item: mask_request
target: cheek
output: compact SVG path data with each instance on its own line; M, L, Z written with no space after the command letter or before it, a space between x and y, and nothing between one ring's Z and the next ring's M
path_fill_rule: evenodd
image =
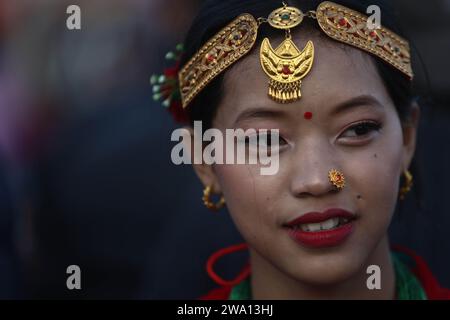
M267 219L272 217L267 217L270 213L270 205L274 196L277 192L276 181L277 183L276 175L272 176L260 176L260 166L244 165L216 165L215 170L226 201L228 210L236 226L242 235L247 241L251 241L263 234L270 234L270 232L261 232L261 230L268 227ZM276 215L271 215L274 219Z
M363 151L359 152L357 157L354 156L346 162L350 183L352 190L356 193L354 197L360 196L358 200L361 212L371 212L371 214L367 214L367 218L373 221L389 221L394 210L397 199L399 181L403 154L402 141L402 134L400 125L395 124L391 127L386 129L375 143Z

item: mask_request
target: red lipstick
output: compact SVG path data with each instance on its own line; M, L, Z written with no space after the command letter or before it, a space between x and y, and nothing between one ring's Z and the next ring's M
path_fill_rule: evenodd
M353 220L355 219L355 215L343 209L333 208L322 212L311 212L303 215L289 222L285 225L290 236L299 244L314 248L320 248L337 246L344 242L353 231L354 227Z

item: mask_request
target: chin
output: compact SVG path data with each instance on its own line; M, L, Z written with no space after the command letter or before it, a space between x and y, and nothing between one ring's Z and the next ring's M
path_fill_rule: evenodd
M347 254L340 252L341 253L328 254L299 258L297 264L289 266L290 273L292 277L305 284L316 286L332 286L344 282L361 271L361 267L364 263L364 259L359 259L353 254Z

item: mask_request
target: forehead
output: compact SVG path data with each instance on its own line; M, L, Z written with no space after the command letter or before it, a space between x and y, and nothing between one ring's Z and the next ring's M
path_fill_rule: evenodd
M294 33L293 41L301 51L309 40L313 40L315 50L314 62L311 70L302 81L302 98L290 105L306 105L311 106L320 105L321 109L332 102L338 100L342 101L359 95L370 94L375 96L382 102L390 99L387 93L382 80L377 71L373 59L369 54L357 49L335 41L322 36ZM249 105L255 105L280 107L282 105L271 100L267 95L269 79L261 68L259 56L259 44L257 44L251 54L235 64L224 76L224 93L221 105L226 105L227 112L235 113ZM283 37L275 39L270 39L271 44L274 49L283 41ZM219 116L221 111L219 107Z

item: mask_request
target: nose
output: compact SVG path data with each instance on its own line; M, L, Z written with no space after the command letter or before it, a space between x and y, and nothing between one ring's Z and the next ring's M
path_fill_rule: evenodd
M328 175L329 171L334 168L339 168L339 165L337 164L331 148L311 144L309 147L296 150L292 156L291 167L292 172L290 184L290 192L296 197L308 197L312 196L317 197L321 197L329 194L333 194L339 192L336 188L330 181Z

